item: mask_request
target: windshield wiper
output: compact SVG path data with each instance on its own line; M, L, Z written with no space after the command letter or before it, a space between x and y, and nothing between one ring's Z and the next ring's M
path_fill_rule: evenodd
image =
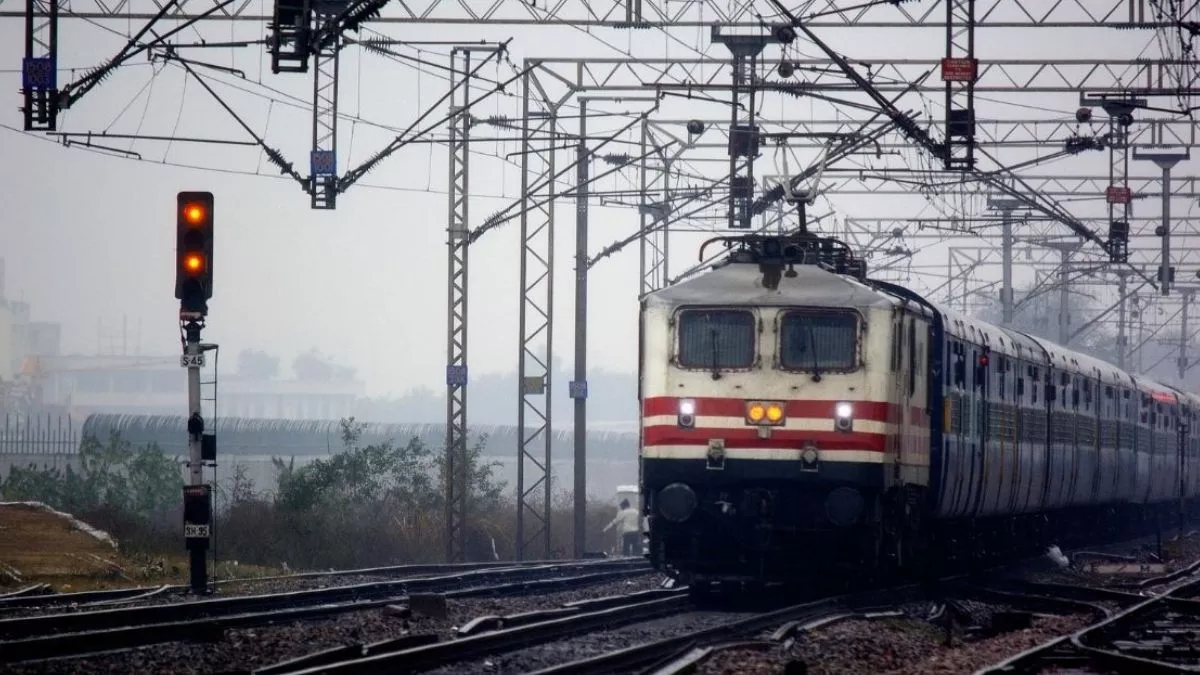
M722 377L719 369L718 352L718 333L716 329L711 329L710 333L712 349L712 357L711 361L712 373L712 380L718 380Z
M811 322L806 322L807 333L808 337L808 343L811 347L812 359L812 382L820 382L822 378L820 373L819 362L816 348L816 341Z

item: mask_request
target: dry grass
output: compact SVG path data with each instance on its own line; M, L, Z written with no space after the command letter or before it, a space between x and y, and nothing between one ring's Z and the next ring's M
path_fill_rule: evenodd
M67 592L133 586L187 583L188 563L185 555L171 556L149 556L142 554L124 554L112 541L85 531L70 517L38 506L23 504L0 504L0 590L11 590L45 582L59 592ZM278 568L224 563L216 570L221 578L269 576L282 573Z
M0 504L0 583L15 585L51 579L92 578L122 578L127 564L111 541L100 538L81 529L68 518L49 510L26 504Z

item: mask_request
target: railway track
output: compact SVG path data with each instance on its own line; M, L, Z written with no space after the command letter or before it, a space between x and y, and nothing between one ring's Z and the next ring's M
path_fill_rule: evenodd
M331 580L348 577L364 577L395 578L419 575L445 575L473 571L541 567L564 563L560 560L435 564L411 564L342 570L307 572L292 574L217 580L217 589L269 583L288 583ZM156 597L190 594L191 590L187 585L167 585L62 593L54 592L48 584L38 584L11 593L0 595L0 616L21 610L71 606L75 607L118 604ZM620 561L598 559L592 560L568 561L604 565Z
M550 565L478 570L453 574L265 595L245 596L156 605L0 619L0 662L15 662L123 649L163 642L216 636L227 629L341 614L403 603L414 595L439 594L447 598L524 594L576 587L646 574L650 571L644 560L562 563Z
M774 629L779 640L810 626L850 617L875 615L871 607L894 605L920 596L923 591L915 585L901 588L814 599L764 611L736 608L718 612L696 608L685 587L569 603L563 607L507 617L481 617L461 627L455 639L418 645L398 644L391 640L363 646L337 648L252 671L254 675L300 675L393 672L478 672L480 658L494 661L497 656L539 650L548 652L560 662L540 670L507 663L500 669L513 672L564 673L609 673L648 666L676 657L694 647L747 636ZM613 633L606 641L621 643L623 648L574 660L570 655L570 640L598 640L606 633ZM656 622L668 623L669 637L646 642L637 640L645 625Z
M253 671L252 675L286 675L416 671L426 670L537 644L542 644L570 636L671 615L687 609L690 604L686 587L580 601L566 604L561 608L510 617L485 617L464 625L460 638L415 646L397 646L388 641L362 646L351 653L340 649L314 654Z
M1121 610L1072 634L1055 639L979 671L976 675L996 675L1014 673L1060 672L1064 669L1083 675L1089 673L1103 674L1128 673L1148 674L1196 671L1200 662L1200 599L1200 580L1195 577L1200 564L1193 564L1186 577L1180 572L1156 579L1160 583L1168 583L1166 587L1148 597L1135 595L1140 601L1127 603Z
M703 630L686 632L531 671L536 675L581 675L628 672L659 675L696 672L709 659L725 651L764 652L781 648L786 654L791 643L802 635L843 621L871 622L880 619L905 617L907 613L893 609L923 595L915 586L887 591L873 591L818 600L723 623ZM1029 626L1034 613L1061 616L1091 616L1099 622L1146 601L1144 595L1123 590L1063 584L1034 583L999 579L989 576L957 576L941 580L936 588L931 588L935 611L927 618L932 626L945 626L947 640L957 627L973 642ZM1004 609L997 612L987 626L972 625L974 617L963 601L973 600ZM1142 580L1141 586L1149 588L1196 574L1200 562L1164 576Z

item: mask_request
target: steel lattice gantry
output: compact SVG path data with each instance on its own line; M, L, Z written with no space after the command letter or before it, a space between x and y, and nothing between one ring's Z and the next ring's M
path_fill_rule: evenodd
M944 146L942 159L944 168L948 170L972 170L975 166L975 116L974 95L977 79L977 61L975 57L975 0L944 0L946 7L946 36L947 52L941 68L945 91L945 123L943 129Z
M329 36L317 41L313 51L312 147L310 157L310 175L307 186L313 209L332 209L336 208L337 184L337 137L339 74L340 52L344 44L341 32L338 28L339 17L347 8L348 0L313 0L314 22L318 35Z
M745 0L734 2L675 2L671 0L558 0L540 7L526 0L492 0L482 3L469 3L456 0L392 0L385 15L372 19L372 23L507 25L565 25L587 27L636 28L665 27L708 27L714 24L747 28L761 26L755 13L758 3ZM1064 0L1052 3L1041 0L987 0L976 4L976 28L1170 28L1172 24L1155 20L1150 0ZM890 8L871 7L857 1L852 8L838 7L844 3L833 0L820 0L815 3L787 3L812 29L825 29L845 27L882 28L944 28L945 0L924 0ZM149 0L127 0L115 4L96 0L76 0L72 2L72 17L91 20L148 20L157 14L159 6ZM238 0L213 19L266 22L273 17L255 13L262 6L249 0ZM175 5L164 17L172 21L197 16L206 7L193 1ZM20 0L0 0L0 17L20 17L25 13L12 7Z
M1030 148L1043 149L1057 145L1063 148L1070 139L1086 136L1110 138L1108 124L1082 123L1058 120L1016 119L1011 120L976 119L976 146L999 148ZM1164 146L1191 146L1200 141L1196 122L1185 118L1157 116L1152 118L1133 118L1130 126L1125 129L1126 139L1116 141L1118 146L1123 143L1131 148L1150 148ZM760 125L769 130L790 135L788 145L794 148L809 147L822 148L830 135L854 133L863 122L853 119L775 119L760 117ZM678 137L685 134L688 123L699 122L706 129L705 136L690 143L689 148L725 148L729 143L725 120L699 118L691 119L673 119L660 117L646 122L652 137ZM881 139L871 148L900 149L912 147L894 132ZM1125 184L1119 179L1116 184Z
M57 127L58 100L57 59L59 0L26 0L25 21L25 50L22 65L23 124L26 131L54 131Z
M497 48L475 47L456 47L451 54L450 92L458 92L462 100L451 100L451 118L449 122L449 148L447 265L448 271L446 401L447 405L444 482L446 509L445 517L446 559L450 562L464 561L467 522L470 500L468 476L470 472L467 448L467 386L468 380L467 357L467 342L469 223L469 140L471 128L471 117L467 111L470 89L466 84L471 70L472 51L493 51Z
M1180 89L1200 89L1200 59L1148 59L1130 60L1090 58L1064 59L978 59L974 93L1034 94L1057 93L1128 94L1142 96L1168 96L1177 94ZM577 92L600 90L609 92L659 90L663 91L732 90L735 86L726 82L730 60L713 58L540 58L538 67L570 83ZM811 57L788 57L796 76L785 78L775 73L760 80L759 90L802 95L808 92L857 92L857 87L838 72L834 59ZM939 59L882 58L871 58L871 71L863 77L882 93L945 93L945 86L928 80L927 74L939 72L943 64ZM1181 68L1189 74L1182 83L1172 80Z
M528 60L522 82L523 123L521 129L522 199L520 217L520 286L518 377L518 468L517 559L523 561L532 550L550 556L551 462L552 381L554 238L555 163L559 108L570 96L570 92L560 95L550 93L529 66Z

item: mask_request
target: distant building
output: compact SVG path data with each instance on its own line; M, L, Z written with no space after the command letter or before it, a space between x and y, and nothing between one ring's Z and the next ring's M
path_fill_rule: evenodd
M186 370L179 367L179 357L93 356L70 355L39 359L38 373L44 403L66 406L74 417L94 413L183 415L187 405ZM265 417L295 419L336 419L353 414L355 402L366 390L361 381L327 382L292 380L250 380L227 374L217 381L217 415L223 417ZM212 375L210 370L202 373L202 382L211 382ZM212 397L212 387L205 385L203 395L207 399Z
M0 258L0 411L7 413L28 414L40 409L42 398L35 375L39 358L58 356L60 350L61 328L57 323L31 321L31 306L25 302L11 301L6 297L4 261Z
M8 301L4 292L4 263L0 258L0 415L68 414L79 421L93 413L184 415L187 405L186 370L179 367L178 356L145 356L116 353L100 355L62 355L60 323L32 321L29 303ZM300 419L336 419L353 414L356 401L365 394L365 384L352 378L343 381L253 380L229 374L236 362L232 359L224 363L217 389L218 416ZM201 377L206 382L213 380L211 366ZM203 397L212 399L212 386L205 386Z

